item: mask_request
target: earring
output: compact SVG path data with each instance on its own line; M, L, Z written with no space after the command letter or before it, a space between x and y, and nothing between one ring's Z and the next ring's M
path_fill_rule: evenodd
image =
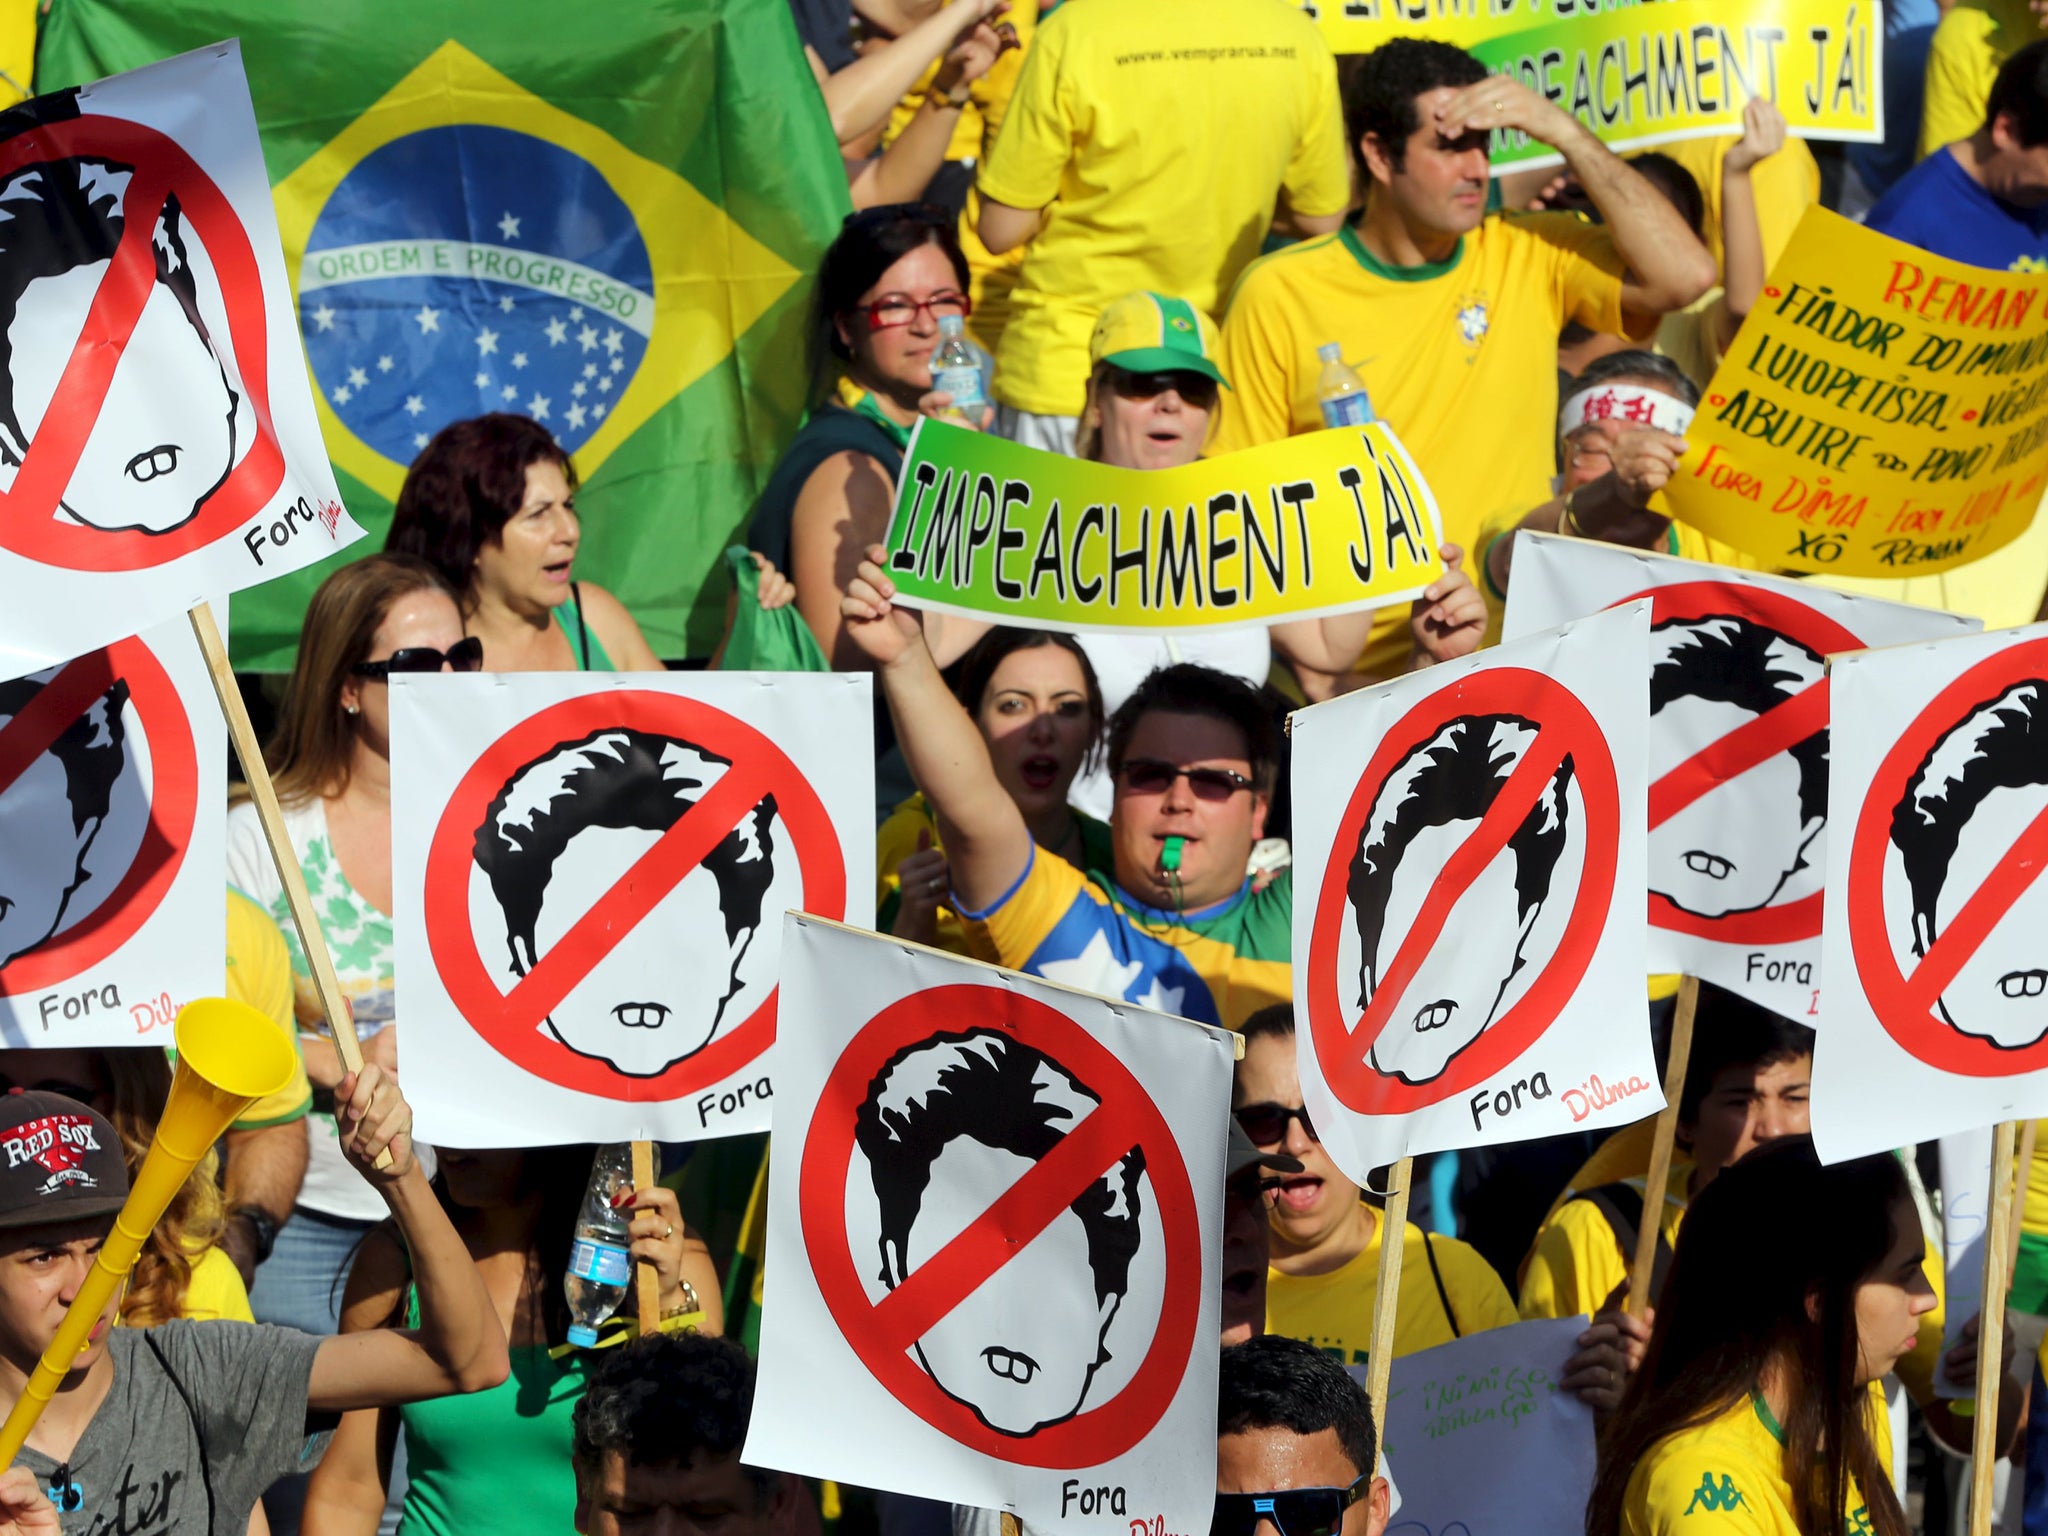
M356 716L359 712L359 705L355 703L349 703L344 705L345 713L351 716Z

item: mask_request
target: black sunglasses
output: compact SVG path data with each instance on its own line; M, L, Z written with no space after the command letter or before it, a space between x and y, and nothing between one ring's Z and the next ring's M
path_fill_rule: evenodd
M1261 1521L1271 1521L1281 1536L1337 1536L1347 1510L1369 1494L1372 1475L1368 1470L1347 1487L1315 1487L1259 1493L1217 1493L1210 1536L1253 1536Z
M350 669L354 675L371 680L387 680L392 673L430 674L440 672L444 666L457 673L475 672L480 669L483 657L483 643L479 636L467 636L444 651L429 647L406 647L398 650L385 660L359 662Z
M1179 393L1183 400L1193 407L1206 410L1215 407L1220 387L1212 377L1194 371L1174 370L1155 372L1137 372L1108 364L1106 371L1108 386L1120 397L1130 400L1151 400L1171 388Z
M1276 1146L1284 1142L1290 1121L1298 1119L1308 1139L1319 1143L1320 1139L1305 1108L1301 1106L1290 1107L1275 1103L1268 1102L1246 1105L1234 1111L1238 1124L1253 1143L1259 1147Z
M1147 758L1126 759L1117 771L1129 791L1138 794L1165 794L1177 779L1185 777L1197 799L1214 803L1225 802L1239 792L1254 787L1251 779L1232 770L1212 767L1181 768L1165 761Z

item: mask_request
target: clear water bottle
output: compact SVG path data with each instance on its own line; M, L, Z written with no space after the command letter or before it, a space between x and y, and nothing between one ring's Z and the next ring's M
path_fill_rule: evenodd
M1365 384L1357 372L1343 361L1340 344L1333 342L1320 346L1317 354L1322 363L1317 390L1322 415L1326 427L1362 426L1376 419Z
M982 426L987 399L980 354L964 335L964 316L946 316L939 319L941 340L930 361L934 389L951 395L951 404L942 415L978 429Z
M628 1204L634 1191L630 1143L599 1147L577 1222L564 1288L573 1320L567 1336L570 1343L586 1349L597 1344L597 1327L613 1314L630 1288L632 1277L629 1228L632 1214Z

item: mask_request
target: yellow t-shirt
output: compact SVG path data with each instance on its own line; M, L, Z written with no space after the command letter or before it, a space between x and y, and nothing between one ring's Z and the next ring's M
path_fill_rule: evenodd
M251 1323L255 1321L247 1293L239 1272L225 1251L217 1247L207 1247L195 1256L181 1316L193 1320L221 1320Z
M1758 163L1750 172L1767 271L1777 260L1806 209L1820 200L1819 165L1804 140L1789 137L1781 150ZM1722 233L1722 168L1728 149L1738 142L1738 135L1721 135L1662 145L1658 148L1685 167L1697 181L1704 201L1703 238L1717 265L1725 273Z
M1570 1199L1548 1219L1538 1233L1522 1279L1519 1311L1524 1319L1544 1319L1596 1314L1627 1279L1635 1255L1624 1252L1614 1228L1596 1206L1585 1199ZM1666 1242L1675 1248L1684 1213L1692 1163L1673 1159L1660 1218L1660 1228ZM1618 1179L1642 1195L1648 1182L1645 1175Z
M998 349L993 394L1004 405L1034 413L1076 416L1084 403L1090 333L1103 306L1138 289L1175 295L1212 315L1262 243L1281 192L1293 210L1317 217L1340 213L1350 201L1350 178L1334 62L1314 22L1285 0L1090 0L1058 11L1042 22L977 185L984 196L1016 208L1047 210L1044 225L1029 243Z
M275 1021L294 1045L294 1073L281 1090L251 1104L231 1128L249 1130L305 1118L311 1106L311 1088L298 1054L297 1029L293 1008L293 978L289 951L274 921L264 909L238 890L227 889L227 996L255 1008Z
M1666 314L1659 322L1652 349L1674 362L1704 392L1722 356L1718 333L1720 305L1725 291L1718 285L1685 309Z
M1405 1226L1394 1348L1396 1358L1450 1342L1457 1337L1513 1324L1518 1316L1498 1273L1475 1250L1459 1240L1432 1234L1425 1245L1423 1230L1411 1222ZM1376 1218L1373 1237L1361 1253L1337 1269L1319 1275L1296 1276L1269 1269L1266 1326L1269 1333L1303 1340L1349 1364L1363 1363L1369 1354L1384 1220ZM1441 1295L1431 1271L1431 1253L1443 1288ZM1445 1312L1446 1296L1455 1317L1456 1329Z
M1655 1444L1636 1465L1626 1488L1620 1536L1804 1536L1796 1522L1792 1490L1784 1464L1783 1432L1761 1398L1751 1393L1708 1423L1669 1436ZM1847 1492L1843 1536L1868 1536L1872 1528L1865 1500L1852 1478ZM1873 1397L1871 1432L1886 1473L1890 1472L1890 1431L1882 1416L1882 1399Z
M2044 34L2025 0L1959 0L1942 16L1935 30L1926 63L1917 157L1922 159L1950 143L1968 138L1982 128L1991 90L1999 68L2014 52Z
M1318 345L1336 342L1366 383L1377 415L1395 429L1435 495L1447 538L1471 552L1483 520L1503 508L1519 515L1547 499L1555 470L1558 335L1568 320L1602 331L1621 331L1621 263L1608 230L1568 214L1490 215L1443 264L1406 269L1384 267L1351 230L1283 249L1253 263L1239 282L1223 324L1220 362L1233 387L1224 393L1209 452L1223 454L1320 428ZM1361 670L1392 677L1404 667L1409 645L1405 607L1383 607Z
M949 161L976 161L986 153L1000 127L1039 21L1035 5L1015 5L999 19L1012 25L1020 46L1003 54L988 73L970 85L968 99L950 139L945 157ZM886 146L900 136L920 109L944 62L940 57L929 66L891 112L882 142Z

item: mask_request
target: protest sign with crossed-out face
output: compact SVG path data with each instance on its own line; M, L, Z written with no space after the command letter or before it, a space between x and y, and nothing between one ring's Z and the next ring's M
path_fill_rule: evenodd
M362 535L342 507L319 432L283 269L275 213L238 45L225 43L91 85L38 98L13 110L0 149L0 490L0 584L11 596L0 610L0 677L20 676L114 641L183 611L205 596L246 588L329 556Z

